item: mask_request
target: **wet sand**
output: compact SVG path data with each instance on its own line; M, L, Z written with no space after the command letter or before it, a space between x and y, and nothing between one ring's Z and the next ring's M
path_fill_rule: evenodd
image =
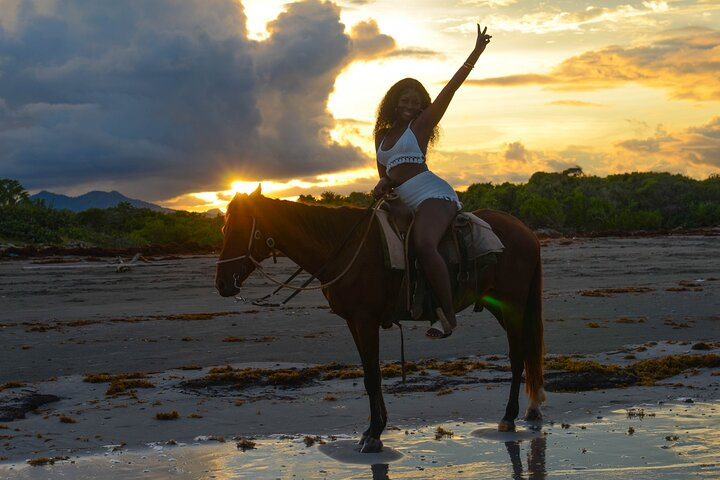
M368 410L361 379L317 381L301 388L263 387L242 390L186 388L182 382L205 375L212 366L301 367L337 362L354 365L360 363L344 321L330 312L319 292L303 293L285 306L260 307L219 297L213 290L214 256L150 257L151 263L118 274L113 267L46 269L24 269L39 266L31 260L0 261L0 329L2 337L0 384L21 385L0 391L0 406L35 393L60 397L20 419L0 422L2 468L19 468L25 478L42 478L74 468L73 478L96 478L92 465L113 466L134 458L128 471L153 473L149 478L166 478L172 465L141 451L147 443L174 441L190 444L200 435L222 437L228 441L177 451L164 445L164 453L193 462L200 457L224 470L227 478L306 478L319 478L314 465L298 471L282 470L283 450L275 447L269 435L335 435L352 439L366 427ZM624 363L656 355L717 353L720 334L720 269L716 258L720 238L711 236L668 236L664 237L561 240L547 242L543 249L546 349L550 355L577 354L603 362ZM424 323L405 323L407 360L471 358L495 363L499 369L478 372L453 382L434 372L443 390L403 391L396 377L385 380L390 429L384 438L387 446L403 453L403 460L390 463L391 478L433 478L408 474L422 466L403 432L408 429L429 438L434 425L446 422L460 435L447 445L464 444L457 452L444 443L432 443L434 454L446 463L469 465L465 477L450 469L436 474L475 479L487 464L486 478L506 478L513 468L505 443L471 436L473 429L490 428L503 415L508 386L505 334L490 314L465 312L458 316L460 327L450 338L437 342L424 338ZM613 410L690 399L715 409L720 399L718 369L702 369L694 374L663 380L659 386L548 394L543 430L548 433L547 478L566 478L576 471L557 463L565 444L549 440L563 437L562 424L588 423L582 438L615 438L592 422L598 415L607 418ZM83 383L84 375L101 372L117 373L144 372L152 388L136 388L136 396L107 397L108 383ZM628 436L629 459L625 464L601 452L597 464L642 468L643 451L655 448ZM381 359L393 363L400 358L398 330L394 328L381 334ZM250 299L260 298L275 288L269 281L253 275L242 295ZM370 478L371 469L347 470L331 462L326 478ZM719 427L716 414L700 440L717 451ZM295 266L285 258L268 264L268 272L287 278ZM258 449L237 452L232 437L255 437ZM70 456L46 467L22 467L27 459ZM242 476L260 464L277 465L277 473ZM315 447L304 452L325 465L328 457ZM179 412L177 420L156 420L156 413ZM157 459L157 468L144 465L134 455ZM102 456L108 444L121 446L109 457ZM691 350L697 342L707 342L712 350ZM615 478L597 468L597 478ZM520 443L522 459L531 442ZM107 260L89 259L89 264L106 264ZM670 456L657 464L671 467ZM651 477L663 478L658 467ZM65 262L83 259L64 257Z
M377 454L361 454L353 452L354 441L338 437L310 444L301 436L279 435L256 441L254 448L242 451L232 442L218 443L197 441L189 445L155 445L139 450L132 449L81 457L72 462L62 462L50 467L35 467L20 465L6 471L18 479L46 478L45 475L78 479L112 478L121 480L135 478L330 479L363 479L384 480L405 478L420 479L454 478L459 479L485 479L624 478L665 480L684 478L717 478L720 461L718 424L708 423L718 415L719 404L666 404L628 410L608 410L604 416L573 424L546 424L541 430L525 429L516 433L497 433L492 425L458 422L389 431L386 437L392 446ZM453 434L436 439L437 427Z

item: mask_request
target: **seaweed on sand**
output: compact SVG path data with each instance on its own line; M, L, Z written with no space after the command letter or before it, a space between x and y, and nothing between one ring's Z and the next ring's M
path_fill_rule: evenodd
M615 364L604 364L597 362L566 357L559 357L546 359L545 366L550 372L546 373L546 390L551 391L582 391L598 389L625 387L633 385L655 385L658 381L701 368L715 368L720 367L720 355L713 354L703 355L672 355L638 361L623 367Z
M256 386L299 387L311 384L316 381L325 381L335 379L352 379L362 377L363 373L361 368L335 363L330 364L301 368L269 369L253 368L235 368L229 365L211 368L206 376L182 382L181 386L188 388L203 388L219 386L228 386L234 389L243 389ZM448 362L440 362L433 360L425 362L407 362L405 367L407 373L419 372L421 374L427 370L436 370L445 376L465 376L475 370L489 368L503 369L501 367L487 363L461 359ZM402 368L398 363L382 364L381 372L384 379L402 376Z
M139 372L126 373L120 374L113 374L102 372L104 373L91 373L86 375L83 381L90 383L110 383L106 392L106 396L111 397L115 397L122 394L127 394L131 396L135 395L135 389L140 388L153 388L156 386L147 379L147 374Z

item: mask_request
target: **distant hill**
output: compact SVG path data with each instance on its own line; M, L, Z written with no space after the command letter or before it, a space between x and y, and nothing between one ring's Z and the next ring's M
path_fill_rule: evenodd
M214 218L218 216L224 216L224 212L218 208L214 208L203 213L204 216L208 218Z
M78 212L92 208L112 208L125 201L136 208L147 208L156 211L170 213L175 210L166 208L144 201L127 197L116 191L107 192L99 191L92 191L76 197L71 197L64 195L45 191L41 191L30 198L43 200L46 206L59 210L66 209L74 212Z

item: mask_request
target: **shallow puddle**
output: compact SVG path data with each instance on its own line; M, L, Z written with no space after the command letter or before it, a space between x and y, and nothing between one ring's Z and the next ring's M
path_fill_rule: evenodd
M355 442L349 438L324 439L327 443L307 446L303 436L280 436L255 440L255 448L243 452L237 449L234 442L178 446L156 446L140 451L125 451L76 457L47 466L34 467L17 463L0 465L0 477L23 479L83 479L112 478L118 480L139 478L150 479L422 479L450 478L457 479L484 479L631 478L635 479L720 478L720 402L642 406L632 409L609 410L606 414L573 424L545 424L539 429L529 424L520 424L517 433L498 433L494 425L452 422L419 428L393 429L384 434L385 451L378 454L360 454L355 451ZM447 434L436 441L439 426Z

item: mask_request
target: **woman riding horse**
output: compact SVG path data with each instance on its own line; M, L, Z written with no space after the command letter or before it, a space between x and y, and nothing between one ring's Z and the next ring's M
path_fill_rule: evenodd
M376 131L379 171L382 177L374 193L384 195L392 186L404 200L416 209L415 236L417 250L423 256L425 273L435 277L433 285L445 317L454 320L454 313L474 305L486 308L501 324L507 335L512 378L505 412L497 427L501 432L514 430L519 411L519 394L524 372L526 392L529 398L526 419L541 419L540 406L544 399L543 372L542 268L539 242L533 232L517 218L502 212L481 209L472 213L489 224L505 246L495 265L488 266L472 285L458 295L455 306L447 288L449 283L446 267L435 264L437 241L458 209L457 196L451 187L427 170L424 159L428 144L435 138L434 131L455 91L464 80L491 38L478 28L477 47L432 104L420 83L404 81L394 94L389 91L380 109ZM395 318L398 297L402 284L402 274L386 268L380 230L369 210L315 206L263 197L259 188L252 195L237 194L227 208L223 248L218 261L215 282L218 292L224 296L235 296L253 270L262 270L261 262L278 250L318 279L332 312L345 319L359 353L370 407L370 424L360 438L360 451L378 453L382 448L381 436L387 424L387 412L383 398L379 357L379 328L389 318ZM444 336L449 332L436 326L431 336Z
M384 197L392 189L414 213L412 233L413 246L422 268L440 305L439 318L425 333L430 338L444 338L450 335L452 326L456 325L450 280L447 266L438 251L440 241L453 219L462 206L454 189L445 181L430 171L426 163L427 148L437 140L438 125L456 91L467 77L492 37L486 34L487 27L481 31L478 24L475 48L433 102L421 82L408 77L394 84L385 95L379 106L374 131L377 156L377 167L380 179L373 191L376 198Z

